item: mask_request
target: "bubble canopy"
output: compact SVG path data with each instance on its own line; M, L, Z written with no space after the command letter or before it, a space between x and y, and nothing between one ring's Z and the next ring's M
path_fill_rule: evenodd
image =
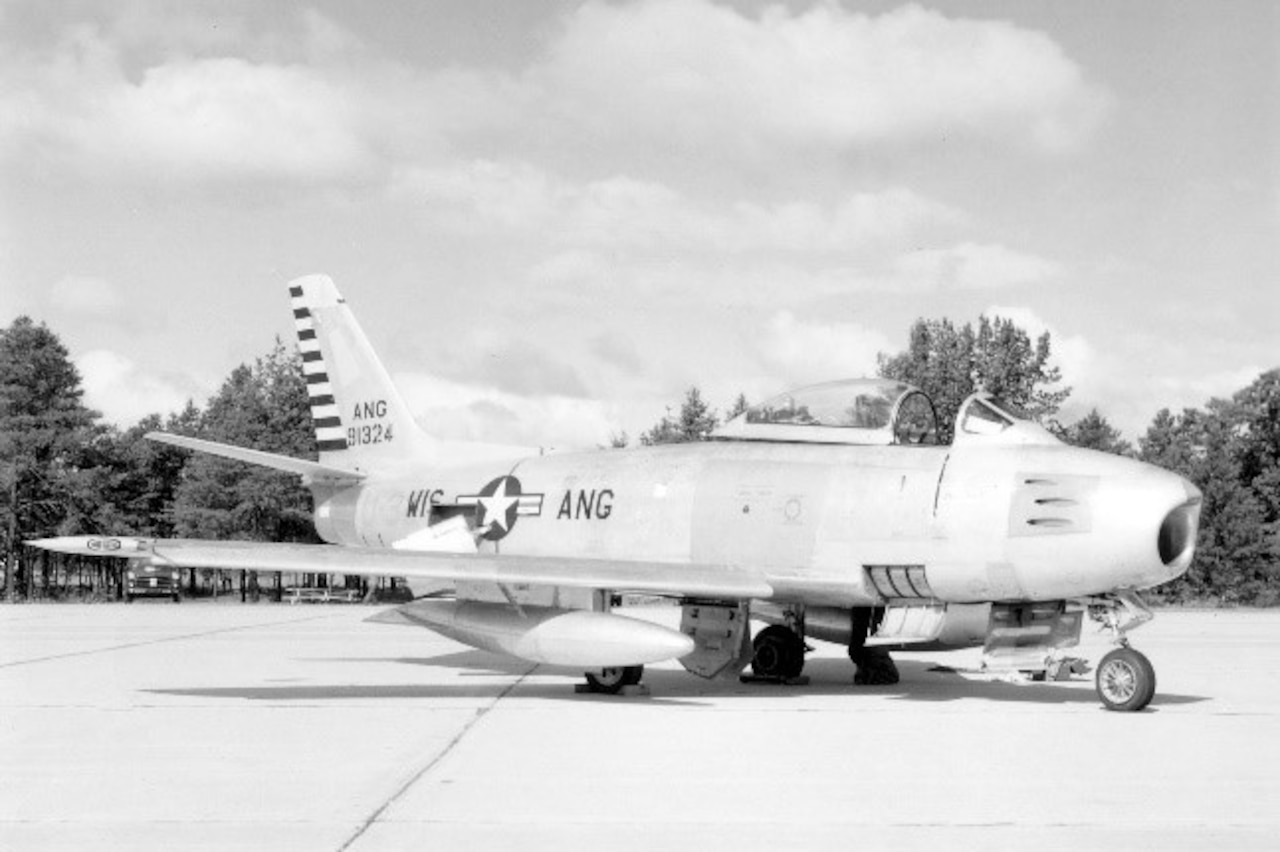
M748 440L869 445L937 445L936 414L931 401L922 391L908 384L886 379L855 379L819 384L780 394L748 409L712 433L711 438L727 440Z

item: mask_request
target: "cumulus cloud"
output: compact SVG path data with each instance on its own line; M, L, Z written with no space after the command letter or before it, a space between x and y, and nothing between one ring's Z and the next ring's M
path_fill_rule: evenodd
M769 370L776 374L783 383L800 384L843 378L876 375L877 353L894 350L892 342L881 332L855 323L806 321L798 318L788 311L779 311L770 318L765 333L761 354Z
M746 200L722 204L690 196L664 183L621 176L578 183L523 162L479 161L447 167L405 170L395 182L397 195L417 203L432 229L487 240L497 234L544 250L528 276L534 282L579 285L607 282L616 289L642 287L663 292L692 288L716 298L730 292L749 300L787 293L817 295L876 292L918 293L945 290L990 290L1039 284L1061 276L1063 269L1056 261L996 243L956 238L973 224L967 212L903 186L851 192L829 203L807 198L774 202Z
M434 227L486 236L499 228L513 234L528 234L576 250L709 251L725 253L772 252L852 254L904 242L925 228L962 224L967 218L963 211L904 187L851 193L830 204L801 200L767 203L745 200L728 204L714 204L692 198L663 183L623 175L579 183L549 173L526 162L479 160L464 164L404 170L394 182L394 192L421 204ZM976 245L963 251L991 264L991 253Z
M136 84L114 72L95 79L68 72L60 91L50 92L44 100L28 104L22 115L27 133L89 169L145 171L188 180L227 175L335 178L363 168L368 159L368 150L353 128L348 99L340 88L304 68L252 64L237 57L169 63L147 69Z
M451 380L424 373L400 373L394 379L416 419L429 434L442 439L564 449L593 447L607 443L611 434L618 431L617 418L609 403L554 395L529 396L479 384Z
M86 406L101 412L106 420L126 427L153 413L165 414L181 410L189 399L201 399L208 395L208 388L199 387L195 381L181 377L157 374L141 368L131 359L114 351L98 349L86 352L75 359L75 364L81 375Z
M912 5L877 16L848 11L834 4L820 4L800 13L772 5L756 16L706 2L658 1L623 5L587 3L576 10L544 59L527 74L558 117L569 116L587 134L641 135L665 146L706 144L719 155L738 147L840 149L859 144L960 135L1014 138L1049 150L1070 146L1089 134L1106 108L1109 97L1086 81L1080 68L1046 35L1005 22L956 19Z
M113 20L71 26L47 51L15 50L0 63L0 106L9 117L0 133L0 147L30 155L59 151L64 160L109 174L113 164L190 180L243 175L334 180L413 167L451 150L534 151L561 162L612 162L644 152L650 164L676 160L709 171L728 165L775 172L805 170L813 154L841 154L861 146L981 139L1054 151L1088 139L1110 101L1050 37L1003 21L953 18L914 6L872 16L825 3L800 12L775 5L753 14L703 1L652 0L630 4L586 3L565 14L558 29L523 68L431 67L373 51L334 20L309 10L250 23L248 12L215 17L174 9L173 16L140 13L126 4ZM637 186L599 186L616 203Z
M373 119L385 113L381 66L373 64L361 75L343 75L343 65L332 57L355 50L339 26L314 13L299 14L294 39L249 38L247 24L231 15L206 20L176 8L172 17L126 5L109 21L73 24L47 49L11 50L0 62L0 127L0 152L34 162L48 161L98 179L145 178L182 182L248 177L332 181L363 173L377 165L377 127L369 127ZM288 42L290 50L272 48Z

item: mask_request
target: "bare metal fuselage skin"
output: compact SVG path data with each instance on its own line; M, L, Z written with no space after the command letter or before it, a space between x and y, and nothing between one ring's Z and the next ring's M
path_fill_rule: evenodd
M537 456L506 464L443 469L333 490L317 489L316 527L327 542L385 548L406 540L465 505L470 507L469 523L489 532L480 539L481 550L511 555L712 564L756 568L775 590L771 601L835 607L880 606L888 600L918 598L953 603L1072 599L1156 585L1185 571L1193 547L1194 521L1179 514L1195 495L1194 488L1174 474L1135 461L1063 445L984 444L944 447L810 445L751 441L713 441L688 444ZM480 499L486 485L501 481L500 503Z

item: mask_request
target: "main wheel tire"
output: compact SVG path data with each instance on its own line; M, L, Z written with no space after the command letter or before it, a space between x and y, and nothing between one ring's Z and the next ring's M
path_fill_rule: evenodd
M639 666L611 667L604 668L594 672L586 672L585 676L589 686L593 692L608 694L617 694L626 686L639 684L643 675L643 665Z
M778 678L786 680L799 677L804 667L804 642L793 630L781 625L772 625L761 631L753 641L754 654L751 664L753 674L761 677Z
M888 651L878 647L866 647L856 648L851 647L848 655L857 668L854 677L854 685L893 685L898 683L900 678L898 670Z
M1131 648L1123 647L1109 652L1099 664L1096 675L1096 688L1098 696L1106 709L1121 712L1136 712L1146 707L1154 696L1156 688L1156 676L1150 661L1141 653Z

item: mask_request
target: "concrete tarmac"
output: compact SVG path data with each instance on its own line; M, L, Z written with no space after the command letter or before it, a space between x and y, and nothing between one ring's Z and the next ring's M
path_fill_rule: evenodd
M701 681L672 664L648 668L649 698L575 695L580 674L498 658L413 628L363 623L371 607L141 603L132 606L0 606L0 850L171 850L622 849L777 850L834 845L858 849L1280 849L1280 612L1162 612L1132 638L1153 660L1159 681L1158 697L1143 714L1117 714L1101 710L1090 677L1066 683L1014 685L936 669L976 666L977 650L897 656L903 681L895 687L854 687L842 649L822 643L807 662L808 687ZM1087 624L1082 654L1096 664L1107 645ZM677 610L658 607L643 616L674 624Z

